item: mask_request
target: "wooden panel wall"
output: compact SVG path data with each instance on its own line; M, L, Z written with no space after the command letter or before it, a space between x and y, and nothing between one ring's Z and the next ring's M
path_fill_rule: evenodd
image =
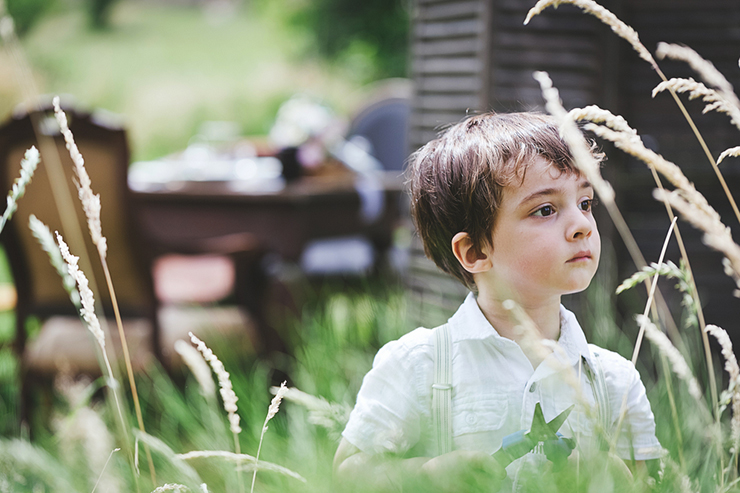
M435 137L440 128L449 123L458 121L470 110L476 112L486 105L484 93L487 86L487 58L486 41L488 34L487 23L489 2L482 0L418 0L415 10L415 19L413 28L412 71L415 89L415 95L410 138L413 147L417 148Z
M412 75L415 90L409 139L413 151L435 137L446 125L459 121L470 112L477 113L487 106L487 95L489 66L488 37L491 31L488 27L490 3L485 0L418 0L415 6L412 45ZM440 271L424 254L419 240L416 236L412 250L407 281L410 296L409 315L415 325L432 327L444 322L457 307L467 291L460 283Z

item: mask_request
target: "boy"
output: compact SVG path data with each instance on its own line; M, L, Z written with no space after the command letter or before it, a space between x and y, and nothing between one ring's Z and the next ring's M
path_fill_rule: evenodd
M427 255L441 268L473 290L447 325L451 341L451 451L441 451L433 417L433 388L445 388L436 381L435 355L439 355L434 330L420 328L384 346L377 354L371 371L366 375L333 463L339 482L381 490L397 490L408 485L421 485L424 491L516 490L522 471L542 468L547 462L542 454L531 453L507 466L492 458L506 436L530 427L538 401L548 422L575 403L576 407L558 431L576 440L581 453L589 451L587 443L598 435L594 414L585 408L597 409L605 429L616 427L625 394L626 412L615 451L623 459L639 462L660 457L661 447L655 435L654 417L638 374L632 364L616 354L588 344L574 315L559 304L562 295L585 290L597 270L601 242L591 209L595 197L592 187L572 164L572 158L552 118L540 114L481 114L454 125L441 137L428 143L412 157L409 170L412 214ZM557 349L543 355L542 346L529 344L509 309L513 299L533 321L543 341L557 341ZM594 381L604 382L601 391Z

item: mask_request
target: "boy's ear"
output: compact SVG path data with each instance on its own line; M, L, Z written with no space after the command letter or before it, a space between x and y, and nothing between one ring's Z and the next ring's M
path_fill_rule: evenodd
M465 270L473 274L488 271L492 266L492 262L487 248L480 249L475 247L468 233L464 232L459 232L453 238L451 242L452 252Z

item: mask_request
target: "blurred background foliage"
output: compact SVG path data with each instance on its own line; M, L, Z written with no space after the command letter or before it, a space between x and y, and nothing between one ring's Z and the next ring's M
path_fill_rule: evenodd
M307 0L300 3L292 15L293 23L311 31L317 49L320 54L333 60L340 60L373 78L401 77L406 75L409 41L410 11L410 0L371 0L360 2L349 0Z
M128 130L133 160L153 159L183 149L205 121L235 121L243 135L265 135L271 127L279 104L298 92L319 99L340 116L348 118L363 105L377 78L406 75L409 20L408 0L374 0L367 2L328 0L6 0L22 35L22 43L43 94L72 94L84 108L102 108L121 115ZM0 71L0 120L6 118L21 98L14 69ZM0 53L0 66L13 67L6 54Z
M57 8L60 0L5 0L7 9L10 14L14 19L17 33L20 37L24 37L45 15ZM81 6L86 12L88 16L90 27L98 29L105 29L110 27L110 16L113 5L120 0L85 0Z
M16 31L20 37L25 36L33 26L39 22L43 17L55 4L55 0L5 0L7 10L14 20Z

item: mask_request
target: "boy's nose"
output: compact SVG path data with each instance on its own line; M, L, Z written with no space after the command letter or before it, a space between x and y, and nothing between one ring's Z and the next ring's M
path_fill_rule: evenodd
M576 240L590 237L593 231L594 226L587 216L581 211L577 211L574 215L573 219L569 225L566 235L569 240Z

